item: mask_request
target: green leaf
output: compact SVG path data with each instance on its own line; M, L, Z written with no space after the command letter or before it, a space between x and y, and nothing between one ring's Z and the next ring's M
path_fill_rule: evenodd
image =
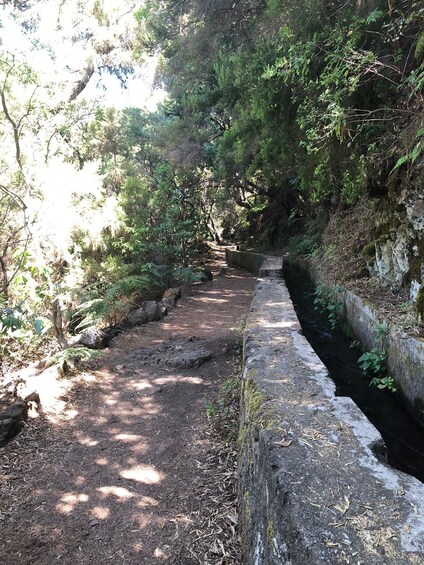
M44 322L43 320L38 318L34 322L34 329L36 333L36 334L40 336L42 334L44 327Z
M373 10L366 19L365 21L367 25L374 23L380 19L383 15L383 11L377 8L378 9Z

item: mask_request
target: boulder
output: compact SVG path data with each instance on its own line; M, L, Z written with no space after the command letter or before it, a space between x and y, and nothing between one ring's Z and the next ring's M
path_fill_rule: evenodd
M24 425L23 420L15 420L10 418L0 420L0 446L4 446L5 444L19 433Z
M132 311L128 315L128 322L133 326L155 321L162 319L166 313L166 307L160 303L153 301L146 301L142 303L141 307Z
M170 309L174 307L177 301L181 296L181 289L177 287L178 288L170 288L165 291L162 298L161 302L163 306L169 310Z
M202 282L206 282L211 281L213 280L213 276L212 272L210 268L205 268L201 271L200 276L201 283Z
M202 348L196 348L193 350L189 350L183 351L176 355L171 356L166 360L166 364L173 367L178 368L186 369L195 367L199 367L205 363L211 360L212 356L210 352Z
M78 343L90 349L101 349L105 347L107 341L107 337L104 331L99 329L93 328L89 328L80 335L78 339Z
M0 421L10 419L18 421L27 419L27 405L25 401L21 399L18 399L12 404L7 408L0 413Z
M28 403L20 398L7 408L0 413L0 446L4 445L11 439L19 433L24 425L24 420L26 420L28 416Z

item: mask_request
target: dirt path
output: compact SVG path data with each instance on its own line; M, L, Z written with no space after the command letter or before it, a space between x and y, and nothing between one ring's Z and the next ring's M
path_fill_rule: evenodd
M78 385L68 397L68 411L53 424L39 417L0 452L1 507L0 522L0 564L5 565L36 564L155 564L240 563L235 554L233 534L235 521L234 478L234 460L231 445L217 449L205 407L216 400L220 384L239 373L239 336L233 329L244 319L250 303L254 279L247 274L229 269L209 283L194 288L180 300L177 307L164 320L146 325L121 335L113 341L100 367ZM211 269L217 273L220 266L216 261Z

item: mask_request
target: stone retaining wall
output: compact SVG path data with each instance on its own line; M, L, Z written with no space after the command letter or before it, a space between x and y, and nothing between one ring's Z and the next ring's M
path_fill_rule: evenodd
M244 557L242 562L247 565L326 565L346 563L373 565L419 564L424 562L424 485L414 478L393 469L383 462L384 444L378 432L349 398L335 397L335 386L328 376L326 369L303 336L286 287L279 275L281 270L274 259L262 264L244 334L244 369L243 374L239 472L240 522Z

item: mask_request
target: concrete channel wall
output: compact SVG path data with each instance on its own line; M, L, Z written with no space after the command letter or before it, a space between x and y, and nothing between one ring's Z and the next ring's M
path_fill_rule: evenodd
M383 340L383 346L387 353L387 366L388 372L394 379L398 390L412 415L424 426L424 339L420 337L414 337L396 327L396 323L388 324L387 320L380 315L374 306L349 290L345 290L340 293L343 304L343 317L350 328L354 337L359 340L364 347L369 350L378 345L376 339L378 328L386 325L389 330L387 335ZM316 284L329 286L328 282L317 267L307 263L299 266L307 271Z
M282 260L263 257L244 336L244 361L240 437L239 483L240 517L244 565L330 565L334 564L395 565L424 563L424 485L414 478L393 469L384 463L384 444L380 435L350 398L335 397L335 387L324 366L302 334L300 326L281 274ZM226 254L230 265L241 267L244 260L232 252Z
M411 336L393 326L391 326L387 336L384 340L384 346L387 353L387 366L389 374L394 377L397 386L401 391L410 411L420 422L424 424L424 339ZM377 327L387 324L386 320L379 318L374 308L352 292L347 290L343 293L344 311L344 316L355 337L369 350L376 345Z
M268 257L266 255L258 253L243 251L231 250L226 247L226 260L228 265L241 268L250 272L258 276L261 266ZM281 269L280 276L282 276L282 261L281 264Z

